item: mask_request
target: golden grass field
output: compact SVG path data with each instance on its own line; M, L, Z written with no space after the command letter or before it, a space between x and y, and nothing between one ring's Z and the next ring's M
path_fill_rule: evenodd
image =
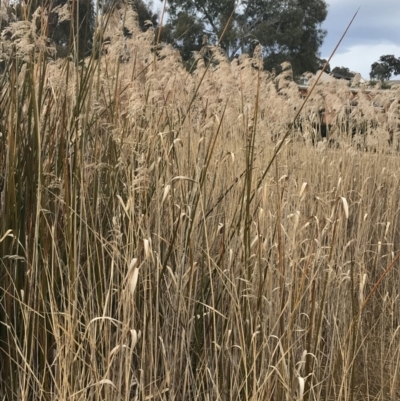
M371 101L359 96L358 106L348 113L348 83L318 84L301 112L302 130L291 125L302 103L288 64L278 77L261 69L260 59L243 56L229 63L217 47L209 47L214 56L210 65L198 53L197 67L191 74L183 68L177 52L168 46L153 48L154 31L140 32L132 8L122 5L100 20L94 43L109 37L100 57L91 56L79 64L72 59L54 60L35 24L19 23L3 43L2 56L6 66L0 77L0 400L214 400L394 401L399 399L400 335L399 285L400 281L400 159L398 153L399 91L374 91L375 102L387 110L379 114ZM334 112L331 136L334 146L320 140L314 118L322 106ZM39 10L36 15L45 27L47 15ZM133 35L129 39L123 35L123 26Z

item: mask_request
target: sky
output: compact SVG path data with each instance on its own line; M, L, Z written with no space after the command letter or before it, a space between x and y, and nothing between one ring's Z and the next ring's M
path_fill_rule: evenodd
M330 63L331 67L342 66L361 74L363 78L368 79L372 63L379 60L379 56L392 54L400 58L400 0L327 0L328 6L328 15L322 27L328 32L321 50L321 57L327 59L330 55L357 9L360 7L359 11L348 32ZM393 79L400 79L399 75Z
M328 33L320 50L322 58L328 59L355 12L359 9L358 13L349 30L331 61L331 70L335 67L346 67L355 72L359 72L364 79L368 79L372 63L379 60L380 56L392 54L400 58L400 0L326 0L328 7L328 15L322 26ZM162 2L154 0L153 9L161 15ZM400 75L392 78L400 79Z

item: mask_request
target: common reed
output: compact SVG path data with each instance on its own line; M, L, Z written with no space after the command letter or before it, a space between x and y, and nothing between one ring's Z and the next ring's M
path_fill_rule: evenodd
M301 125L290 126L302 102L288 63L277 77L263 70L258 56L243 55L230 63L218 47L207 44L207 51L196 54L196 64L190 73L183 67L176 49L163 45L154 47L154 30L140 31L132 7L120 2L98 19L92 55L80 63L72 58L53 60L51 45L42 41L37 23L11 23L2 34L2 75L0 79L0 172L1 176L0 235L0 333L1 371L0 398L7 400L347 400L396 400L399 396L397 376L400 362L398 288L400 162L396 153L398 137L398 91L366 93L358 98L358 109L350 104L348 87L340 83L318 85L301 114ZM336 146L318 147L318 114L321 108L332 109L332 133ZM292 130L267 173L266 167L289 126ZM387 111L377 114L379 104Z

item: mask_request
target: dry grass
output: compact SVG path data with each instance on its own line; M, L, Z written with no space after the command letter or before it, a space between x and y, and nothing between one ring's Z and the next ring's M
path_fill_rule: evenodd
M368 101L346 114L348 93L345 87L319 85L303 113L302 133L295 128L268 172L264 171L301 102L288 64L279 78L258 69L259 59L242 56L230 64L217 48L210 47L214 61L209 67L200 53L193 75L182 68L177 52L167 46L154 52L152 29L142 34L129 7L120 6L99 22L95 43L104 50L101 57L90 56L82 65L70 60L50 60L48 48L34 42L25 52L23 35L6 38L2 57L7 66L0 80L0 171L2 188L0 210L0 341L1 399L12 400L156 400L397 400L399 395L397 378L400 360L398 283L400 168L394 138L389 145L385 136L398 131L398 101L389 102L387 113L378 114ZM334 110L335 150L317 145L318 133L313 119L324 103ZM376 92L383 104L399 94L391 92ZM360 144L349 132L349 125L363 131ZM361 152L366 146L378 152ZM35 29L24 25L24 34ZM131 35L123 36L123 26Z

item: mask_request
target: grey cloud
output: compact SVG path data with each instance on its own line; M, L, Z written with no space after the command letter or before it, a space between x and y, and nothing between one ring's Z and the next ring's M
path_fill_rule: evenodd
M352 46L369 44L373 45L381 43L391 43L400 44L400 9L398 0L364 0L358 13L350 29L342 43L342 46L338 49L338 53L344 52ZM338 0L333 0L329 2L328 16L323 26L328 32L328 33L321 51L323 54L327 54L333 49L358 7L357 3L348 1Z

